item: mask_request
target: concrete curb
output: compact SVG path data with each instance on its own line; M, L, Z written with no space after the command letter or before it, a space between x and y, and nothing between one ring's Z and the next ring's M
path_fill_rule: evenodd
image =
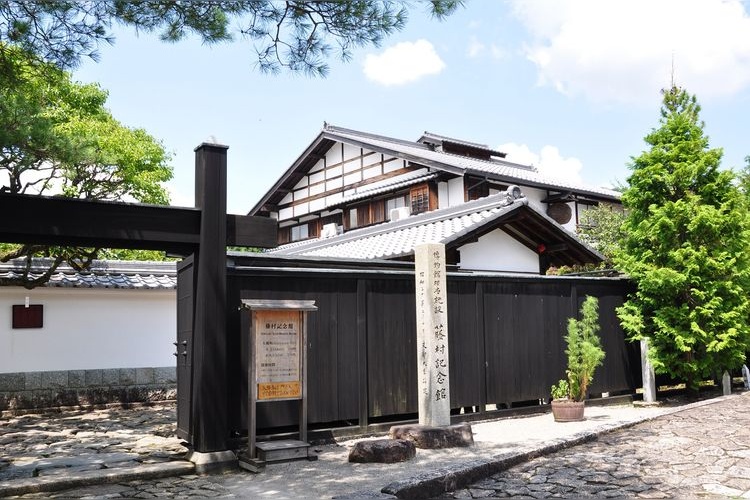
M405 500L426 499L459 489L480 480L524 462L575 446L596 440L600 436L616 431L632 427L640 423L646 422L695 408L717 403L731 397L738 397L739 395L718 397L670 409L659 415L649 416L629 422L610 425L591 431L575 434L569 437L553 441L543 446L524 448L485 459L462 463L446 468L438 469L401 481L394 482L382 488L381 493ZM747 391L744 395L750 395Z
M192 462L176 461L142 465L129 468L117 469L106 469L73 473L65 477L53 476L14 480L0 482L0 498L31 493L48 492L101 484L110 484L145 479L152 479L190 474L194 473L196 467Z

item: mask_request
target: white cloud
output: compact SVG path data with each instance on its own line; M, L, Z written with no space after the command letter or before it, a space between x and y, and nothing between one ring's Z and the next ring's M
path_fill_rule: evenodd
M468 49L467 50L467 54L469 58L475 58L481 55L485 50L486 46L477 39L476 36L472 36L470 40Z
M507 50L501 47L494 44L492 44L490 48L490 52L493 58L498 60L503 59L505 59L509 55Z
M540 153L532 152L526 144L506 143L498 147L497 150L507 153L506 159L513 162L528 165L533 165L538 169L539 173L545 176L575 182L582 183L581 172L583 165L579 159L572 157L566 158L562 157L558 148L550 145L546 145L542 148Z
M471 36L467 50L467 56L470 58L477 58L483 56L487 53L494 59L498 60L505 59L508 55L508 51L501 47L495 44L492 44L488 47L475 36Z
M425 76L438 74L445 68L445 64L441 59L430 42L423 39L413 42L402 42L388 48L379 55L367 54L364 64L364 72L367 78L377 83L387 86L407 84L416 81Z
M739 0L514 0L514 12L532 36L532 40L525 46L526 57L538 67L539 84L552 86L566 95L583 95L594 102L653 102L661 88L668 87L671 81L673 56L675 82L699 96L730 96L750 86L750 18Z

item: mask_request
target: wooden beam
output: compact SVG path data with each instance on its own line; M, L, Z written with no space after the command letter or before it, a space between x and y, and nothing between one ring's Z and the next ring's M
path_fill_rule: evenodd
M0 198L0 213L4 214L0 221L0 240L9 243L24 243L47 244L59 246L79 246L121 248L154 249L176 252L192 252L199 240L201 211L193 208L182 208L53 197L3 194Z
M46 244L60 246L74 246L163 250L168 252L187 255L193 252L198 244L201 220L201 209L174 207L29 195L0 194L0 213L5 214L0 219L0 241L7 243L36 244ZM270 218L229 215L226 222L227 244L267 248L277 246L276 221Z
M227 217L227 231L226 235L227 245L267 248L275 248L278 244L278 224L277 220L267 217L253 216L242 216L229 214Z

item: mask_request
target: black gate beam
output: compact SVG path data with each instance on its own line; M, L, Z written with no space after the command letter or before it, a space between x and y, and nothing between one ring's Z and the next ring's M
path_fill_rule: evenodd
M72 246L161 250L182 255L192 254L200 242L201 210L197 208L186 208L30 195L0 194L0 241L5 243L44 244L59 246ZM226 215L226 245L272 248L277 245L277 222L271 218L233 215Z

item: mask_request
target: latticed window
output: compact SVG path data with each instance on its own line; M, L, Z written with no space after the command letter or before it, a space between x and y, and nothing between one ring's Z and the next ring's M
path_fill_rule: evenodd
M427 186L422 186L411 190L410 194L411 210L411 214L417 214L425 212L429 210L429 190Z

